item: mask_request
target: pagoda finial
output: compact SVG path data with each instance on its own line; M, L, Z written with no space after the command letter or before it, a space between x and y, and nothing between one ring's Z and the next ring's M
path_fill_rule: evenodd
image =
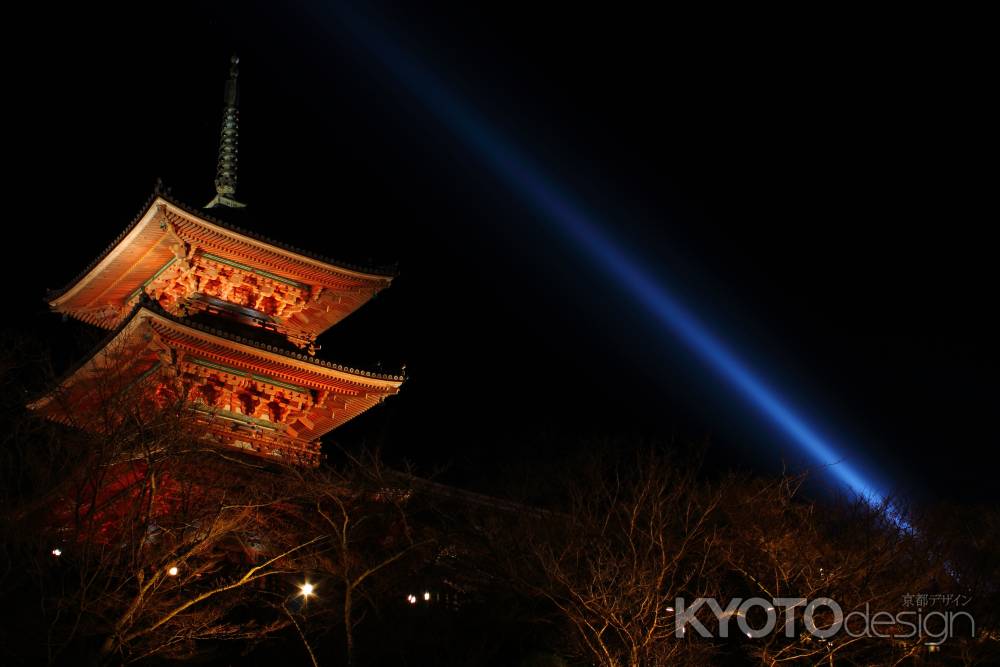
M237 180L238 154L238 68L239 58L234 54L230 60L231 65L224 98L225 105L221 132L217 170L215 181L216 195L205 207L209 208L223 206L234 208L242 208L246 205L235 200Z

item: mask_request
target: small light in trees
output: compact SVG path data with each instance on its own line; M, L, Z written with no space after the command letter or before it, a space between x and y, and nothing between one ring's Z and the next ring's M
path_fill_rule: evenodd
M168 573L169 576L177 576L179 572L178 568L175 566L173 566L169 568Z
M308 582L304 582L300 587L300 590L303 597L307 597L313 594L314 590L314 585Z
M673 612L675 611L673 607L667 607L666 610L668 612Z
M51 551L51 552L53 556L58 557L62 555L62 553L61 549L57 548L56 548Z
M424 593L423 597L425 601L429 601L431 598L431 593L429 592L424 592Z

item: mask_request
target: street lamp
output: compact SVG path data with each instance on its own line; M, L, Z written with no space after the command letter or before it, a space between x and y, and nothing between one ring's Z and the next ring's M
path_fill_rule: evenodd
M179 571L177 567L173 566L168 569L168 575L173 577L178 575Z
M308 582L304 582L300 587L300 591L302 596L306 598L313 594L314 590L314 585Z

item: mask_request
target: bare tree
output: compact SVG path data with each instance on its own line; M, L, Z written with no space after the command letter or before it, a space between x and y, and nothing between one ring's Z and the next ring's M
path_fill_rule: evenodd
M38 574L55 582L42 599L49 622L47 652L51 662L82 636L105 636L98 651L105 656L129 661L155 654L189 655L200 640L255 639L282 628L285 620L235 622L233 612L252 602L265 578L296 571L296 559L326 539L323 533L305 534L295 522L292 485L277 475L202 442L195 422L179 397L163 394L161 384L150 379L123 387L114 368L92 378L86 405L75 404L71 393L54 397L67 426L51 425L45 441L34 440L27 446L57 450L69 461L58 480L39 467L35 472L54 485L38 486L36 495L7 517L11 528L44 539L48 562L35 560Z
M734 485L725 507L729 532L721 547L720 556L735 573L735 589L721 593L770 600L789 598L814 599L831 598L847 613L869 609L873 611L896 609L906 593L925 590L933 582L939 566L921 557L916 535L893 522L889 504L874 505L860 498L820 504L803 499L799 494L804 476L744 480ZM745 651L767 666L799 661L804 664L856 660L889 664L915 656L923 648L920 637L887 641L851 636L844 632L819 640L801 626L801 608L791 610L797 619L795 636L788 638L784 629L785 609L776 610L781 619L778 631L746 643ZM814 617L820 629L830 626L835 620L831 609L821 606Z
M247 647L294 626L312 656L302 621L324 622L328 607L318 603L302 607L299 587L312 573L342 582L342 615L350 647L360 598L373 588L373 580L420 546L406 522L407 492L399 481L393 485L395 495L378 492L384 471L376 456L352 458L346 465L311 471L265 462L203 440L204 430L168 374L150 373L136 382L127 371L127 351L112 350L100 371L90 374L85 392L76 386L57 391L45 405L58 424L22 410L9 418L16 427L4 441L3 474L17 483L0 514L7 574L16 567L30 572L4 591L40 610L38 619L48 630L39 640L49 663L59 661L63 655L92 653L107 661L130 662L156 655L186 659L228 643ZM398 538L387 542L387 530L399 527Z
M713 647L676 638L673 603L677 596L700 597L711 593L721 570L716 555L719 536L715 521L724 489L697 483L692 470L673 466L665 457L648 450L629 463L595 460L568 485L566 504L555 511L530 514L517 533L516 544L505 547L512 555L507 564L524 587L550 601L563 621L573 629L567 640L570 653L607 667L653 665L682 660L687 665L709 662Z
M344 465L301 473L311 494L314 530L329 537L311 565L338 597L347 665L356 663L355 631L369 610L377 608L378 600L387 589L392 589L413 568L425 563L433 554L434 534L426 523L413 524L415 498L407 475L396 474L386 468L376 452L365 451L358 455L342 452L347 459Z
M908 627L897 613L917 610L919 594L969 599L976 594L989 602L975 609L977 637L955 636L936 649L936 658L958 664L986 660L997 652L996 622L989 603L996 600L997 542L989 526L996 526L996 513L982 510L956 534L954 509L949 520L921 518L892 499L876 505L863 498L807 499L802 492L804 476L758 477L729 475L714 484L698 480L692 467L676 465L665 456L649 450L635 461L605 458L565 475L566 503L549 511L528 512L511 532L511 522L499 522L488 531L502 556L499 567L529 592L551 602L555 620L571 628L568 652L606 667L712 662L724 659L773 666L788 664L913 664L929 657L931 636ZM810 630L801 605L774 609L782 598L836 601L846 618L843 630L823 639ZM697 636L675 610L680 599L714 598L717 609L705 604L692 616L712 637ZM822 631L837 621L832 607L818 606L807 619ZM870 620L880 611L878 633L861 633L863 617L851 612L864 612ZM759 638L751 631L766 625L769 614L779 618L775 630ZM741 609L741 603L755 597L766 602ZM790 636L786 636L786 609L790 609Z

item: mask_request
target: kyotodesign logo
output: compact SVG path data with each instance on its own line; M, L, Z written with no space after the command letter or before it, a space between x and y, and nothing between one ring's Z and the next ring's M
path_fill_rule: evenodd
M845 614L842 608L835 600L825 597L808 600L804 598L775 598L771 600L754 597L749 599L732 598L724 608L715 598L697 598L689 606L684 598L676 598L675 606L675 637L684 637L689 626L701 637L730 637L732 619L741 633L752 639L760 638L773 634L778 626L779 609L783 611L783 634L790 639L796 636L796 623L799 615L806 632L818 639L828 639L842 631L852 638L867 637L907 639L920 636L927 638L926 645L938 645L955 635L956 623L963 634L967 628L970 637L975 637L975 620L968 611L937 610L925 612L921 609L908 609L900 612L874 611L866 604L863 610L855 610ZM718 622L718 634L713 634L704 624L704 609L708 609ZM750 620L751 615L755 617L754 624ZM796 613L801 606L801 614Z

